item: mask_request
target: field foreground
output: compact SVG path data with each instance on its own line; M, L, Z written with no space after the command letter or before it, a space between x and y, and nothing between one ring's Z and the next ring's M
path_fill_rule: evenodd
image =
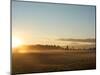
M38 51L33 52L19 53L13 53L12 56L13 56L12 59L12 75L21 74L30 73L34 73L49 72L64 71L80 70L95 69L96 67L96 54L95 50L91 51L90 50L88 51L89 50L79 51L80 50L76 51L65 51L60 50L56 51L58 50L47 51L43 50L45 51L42 50L42 52Z

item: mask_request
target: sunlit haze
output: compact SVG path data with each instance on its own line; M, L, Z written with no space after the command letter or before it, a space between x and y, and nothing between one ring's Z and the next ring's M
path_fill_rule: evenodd
M12 48L15 48L21 46L23 43L21 39L16 37L13 37L12 40Z
M56 39L59 39L65 38L80 39L95 39L95 6L91 6L75 5L56 4L35 3L31 2L21 2L13 1L12 4L12 36L16 36L23 39L25 45L26 44L52 44L63 45L76 43L76 41L60 41ZM14 41L16 45L12 46L14 47L22 43L20 39L19 39L14 40ZM91 44L91 42L81 42L81 44ZM78 41L77 43L79 44Z

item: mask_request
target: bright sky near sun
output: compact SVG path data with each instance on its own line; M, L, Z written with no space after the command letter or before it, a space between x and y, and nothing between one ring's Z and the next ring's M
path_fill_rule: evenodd
M42 42L44 40L64 38L95 38L95 6L84 6L76 5L58 4L41 3L29 2L25 2L13 1L12 4L12 34L13 36L17 36L24 40L25 43L30 44L34 42L34 43L38 42Z

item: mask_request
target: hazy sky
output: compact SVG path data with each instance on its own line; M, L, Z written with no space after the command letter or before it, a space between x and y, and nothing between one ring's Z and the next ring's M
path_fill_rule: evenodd
M21 2L13 1L12 4L12 35L23 39L26 43L32 43L40 40L51 39L66 38L95 38L95 6L85 6L61 4L49 4L41 3L25 2Z

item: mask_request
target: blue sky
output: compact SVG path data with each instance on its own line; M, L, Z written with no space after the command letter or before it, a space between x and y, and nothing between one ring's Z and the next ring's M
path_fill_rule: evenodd
M15 36L19 37L23 39L28 43L33 43L31 42L36 41L42 39L42 40L49 39L66 38L95 38L95 6L85 6L73 5L57 4L39 3L27 2L13 1L12 4L12 35Z

